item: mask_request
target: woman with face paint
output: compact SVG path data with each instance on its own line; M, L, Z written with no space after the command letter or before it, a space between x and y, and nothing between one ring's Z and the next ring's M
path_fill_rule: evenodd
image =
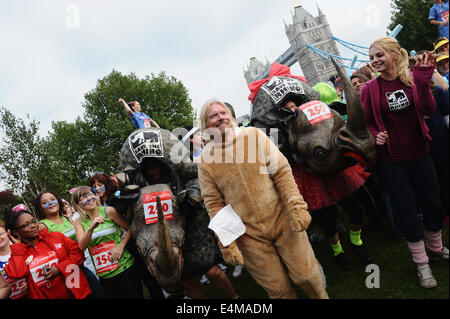
M89 186L92 188L92 192L100 199L102 205L106 206L111 198L113 197L117 189L116 185L110 176L105 173L101 172L97 172L92 175L89 182Z
M116 200L119 195L120 197L120 191L118 191L118 186L111 176L102 172L96 172L91 177L89 183L93 193L100 199L101 205L106 206L112 206L120 215L125 215L128 208L129 202L125 201ZM150 294L152 299L163 299L164 297L160 287L154 278L148 271L146 266L139 256L136 247L135 241L132 237L126 248L135 259L135 264L142 279Z
M71 194L71 204L80 215L80 218L74 222L77 240L82 251L88 249L91 258L93 262L102 287L108 299L143 299L143 294L141 282L135 266L135 260L125 247L131 238L131 234L128 223L121 217L113 207L109 206L100 206L90 187L86 186L80 186ZM122 238L122 229L126 230L126 235Z
M7 231L8 229L19 241L11 246L11 255L4 270L8 278L15 280L23 278L27 279L28 295L29 299L85 299L91 292L88 281L79 267L83 262L84 257L76 242L59 232L49 232L46 228L40 229L38 222L28 211L22 210L7 214L5 222Z
M63 201L57 194L50 191L43 192L37 196L33 203L35 208L36 216L39 222L39 228L41 229L46 228L50 232L59 232L73 240L76 241L76 234L72 218L68 217L64 209ZM93 293L89 298L98 299L104 299L104 293L95 274L95 269L90 259L86 259L85 263L79 267L83 272L88 280ZM85 254L85 258L89 256Z

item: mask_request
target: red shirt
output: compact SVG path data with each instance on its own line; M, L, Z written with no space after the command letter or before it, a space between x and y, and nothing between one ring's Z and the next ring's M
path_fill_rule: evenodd
M73 298L82 299L88 296L91 292L89 285L82 271L74 265L79 266L84 262L84 255L80 250L77 243L61 233L57 232L48 233L48 229L44 229L39 232L38 238L34 246L29 246L23 243L20 243L11 245L11 256L8 263L4 269L8 277L15 279L27 277L28 291L28 296L32 299L71 299ZM42 271L45 265L49 267L56 266L59 270L61 274L48 281L44 280ZM68 279L69 289L66 285L66 279Z

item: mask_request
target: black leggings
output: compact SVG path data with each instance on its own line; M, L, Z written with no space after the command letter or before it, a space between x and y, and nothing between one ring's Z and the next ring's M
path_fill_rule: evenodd
M312 211L311 214L313 220L319 227L323 227L325 237L331 238L335 236L337 232L337 222L339 216L337 206L333 205L319 210ZM357 195L358 190L342 199L338 203L349 215L349 220L351 224L357 225L362 224L364 217L364 211L361 203Z
M107 299L143 299L143 290L140 277L136 269L136 265L134 264L124 271L117 275L111 278L99 278L100 283L105 293Z
M440 199L439 181L434 166L428 153L418 158L406 162L386 164L377 164L377 172L380 179L391 199L392 205L400 223L401 230L403 231L405 238L408 242L417 242L423 238L423 231L422 226L417 217L417 202L420 203L423 210L423 225L426 230L431 231L439 231L443 228L444 214Z

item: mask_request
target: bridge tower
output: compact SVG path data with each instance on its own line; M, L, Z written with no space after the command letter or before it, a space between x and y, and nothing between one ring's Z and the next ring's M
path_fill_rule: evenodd
M294 11L292 15L292 24L285 24L285 31L296 59L299 63L305 77L310 85L312 86L320 82L326 82L338 76L331 62L325 60L305 45L308 44L316 48L335 55L340 56L335 40L332 37L332 33L326 17L318 6L318 17L313 16L303 8L301 4L296 3L294 7Z

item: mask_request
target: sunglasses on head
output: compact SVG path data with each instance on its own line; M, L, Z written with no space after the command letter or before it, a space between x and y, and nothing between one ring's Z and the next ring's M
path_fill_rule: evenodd
M98 175L103 175L106 173L102 172L95 172L94 171L93 176Z

